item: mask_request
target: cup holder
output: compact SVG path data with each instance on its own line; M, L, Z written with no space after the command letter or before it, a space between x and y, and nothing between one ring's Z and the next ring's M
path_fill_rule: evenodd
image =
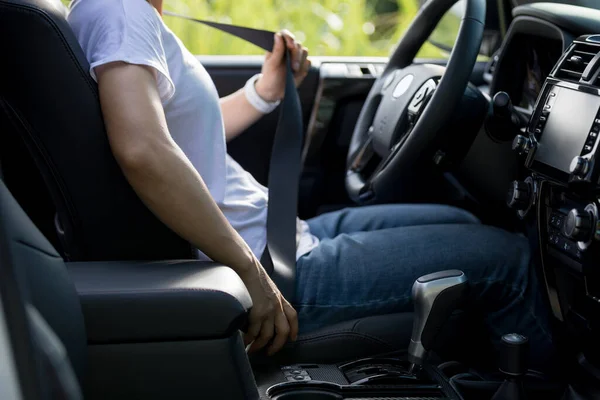
M272 400L341 400L344 398L339 394L327 391L317 390L312 389L310 390L296 390L284 393L279 394L272 397Z

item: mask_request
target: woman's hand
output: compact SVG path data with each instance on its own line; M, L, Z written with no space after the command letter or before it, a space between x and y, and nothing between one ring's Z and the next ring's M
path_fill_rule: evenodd
M285 90L286 65L285 58L285 52L286 48L290 50L291 56L291 63L295 78L296 86L299 86L309 71L311 63L308 59L308 49L295 40L294 36L288 31L285 30L275 35L274 47L271 53L267 53L265 61L262 68L262 76L256 83L256 90L263 100L270 102L274 102L283 98Z
M253 352L265 347L273 339L267 354L272 355L282 348L288 339L295 341L298 334L298 323L296 311L282 295L274 283L267 274L263 267L258 263L241 276L251 296L253 304L249 317L249 328L244 337L245 346L252 344L248 352Z

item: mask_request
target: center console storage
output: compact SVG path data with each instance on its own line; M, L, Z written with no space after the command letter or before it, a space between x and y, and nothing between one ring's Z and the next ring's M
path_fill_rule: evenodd
M250 296L238 275L230 268L200 261L166 261L162 262L113 262L67 263L68 271L79 295L84 316L88 339L88 366L85 399L179 399L216 398L246 400L258 399L258 392L239 331L247 321L247 314L252 304Z
M411 363L407 361L405 357L363 359L339 365L303 364L291 365L271 370L259 376L260 390L265 398L281 400L374 399L388 400L403 399L456 399L460 398L452 388L445 377L437 368L426 366L417 373L411 372Z

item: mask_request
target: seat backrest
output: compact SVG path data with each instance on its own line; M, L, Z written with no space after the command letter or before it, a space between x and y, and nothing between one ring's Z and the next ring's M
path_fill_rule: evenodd
M69 360L79 379L82 383L86 363L87 341L83 315L77 292L64 263L60 256L34 225L17 203L0 179L0 260L3 268L10 268L14 273L16 285L12 287L23 300L31 304L44 322L64 346Z
M15 135L23 142L41 175L56 208L58 229L61 233L64 251L72 261L194 258L191 246L158 220L142 203L125 179L111 152L105 131L96 84L89 74L89 64L66 20L66 10L60 0L0 0L0 117L9 121L10 132L0 132L0 146L7 142L7 135ZM3 164L6 175L15 175L29 160L25 157L12 157ZM11 184L29 185L25 182L12 179Z

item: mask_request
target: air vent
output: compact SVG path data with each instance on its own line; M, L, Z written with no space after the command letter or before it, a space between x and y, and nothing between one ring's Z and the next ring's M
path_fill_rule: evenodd
M577 82L581 79L582 75L590 62L600 50L600 46L597 45L587 44L576 42L556 72L556 77L562 79Z

